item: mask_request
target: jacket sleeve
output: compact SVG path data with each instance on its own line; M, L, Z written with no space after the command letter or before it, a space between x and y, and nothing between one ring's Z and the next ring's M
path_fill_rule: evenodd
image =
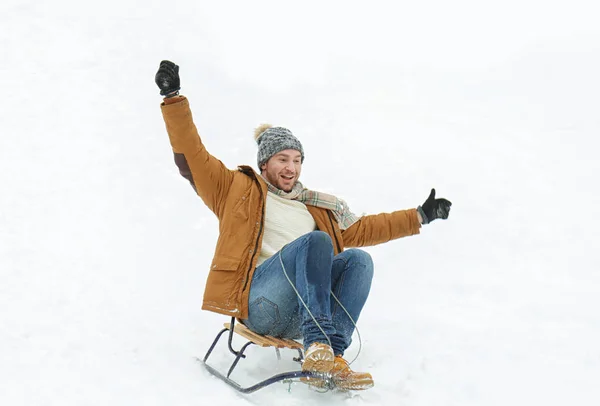
M220 160L208 153L202 142L195 125L187 98L180 96L172 99L168 99L160 105L177 166L179 167L180 174L190 181L197 193L208 207L218 216L222 209L233 179L233 171L228 169Z
M359 247L376 245L399 238L412 235L419 234L421 225L418 219L416 208L407 210L395 211L391 213L383 213L375 215L369 215L361 217L359 221L355 223L350 227L342 232L344 246L349 247Z

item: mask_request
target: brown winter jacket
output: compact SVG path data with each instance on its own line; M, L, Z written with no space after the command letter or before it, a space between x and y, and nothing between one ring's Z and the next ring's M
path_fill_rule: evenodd
M183 95L166 100L160 105L175 158L182 175L187 178L207 206L219 218L219 235L214 256L209 271L205 289L202 309L244 319L248 317L248 302L250 282L258 259L262 243L267 185L250 166L241 166L234 170L227 169L222 162L208 153L201 140L194 123L188 101ZM420 225L415 209L364 216L348 229L341 231L332 213L328 210L306 205L314 219L318 229L330 234L336 255L347 247L368 246L419 233Z

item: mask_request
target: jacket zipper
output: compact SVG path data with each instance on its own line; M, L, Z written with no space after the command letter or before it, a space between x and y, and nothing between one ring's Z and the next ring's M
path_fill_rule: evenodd
M338 241L337 236L335 232L335 228L331 217L331 212L329 211L327 211L330 222L332 229L333 234L336 244L338 250L338 254L342 252Z
M262 204L262 211L260 221L260 226L256 241L255 246L250 262L247 272L242 292L246 290L250 277L250 273L252 269L253 260L256 254L258 247L258 245L263 228L264 220L263 222L265 211L264 196L259 182L259 188L261 196Z

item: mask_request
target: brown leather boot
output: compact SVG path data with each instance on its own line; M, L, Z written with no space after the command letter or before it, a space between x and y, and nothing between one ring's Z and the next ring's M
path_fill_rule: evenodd
M333 382L338 389L345 390L365 390L373 387L375 385L371 374L366 372L356 372L351 370L346 360L341 355L335 356L334 366L331 372Z
M315 342L311 344L304 354L304 360L302 366L302 371L305 371L326 374L330 372L334 366L334 353L332 349L329 345Z

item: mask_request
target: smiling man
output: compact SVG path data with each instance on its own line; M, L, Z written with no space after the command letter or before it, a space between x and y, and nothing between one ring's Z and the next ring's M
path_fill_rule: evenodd
M344 201L334 196L305 188L299 180L304 159L303 146L288 128L263 125L257 128L254 135L258 146L257 161L258 173L249 166L241 166L234 170L229 169L207 151L197 131L187 98L179 95L180 86L179 67L170 61L162 61L154 79L164 97L161 109L175 158L181 174L188 180L207 206L219 218L219 234L204 293L203 309L236 317L255 333L285 338L302 338L305 349L302 370L330 374L337 388L355 390L373 387L373 379L370 373L352 371L342 355L350 345L357 321L369 294L373 273L373 261L367 252L352 247L370 246L419 233L421 226L439 218L447 219L451 204L447 199L435 199L435 189L422 205L411 209L358 217L351 212ZM308 382L319 386L319 380Z

